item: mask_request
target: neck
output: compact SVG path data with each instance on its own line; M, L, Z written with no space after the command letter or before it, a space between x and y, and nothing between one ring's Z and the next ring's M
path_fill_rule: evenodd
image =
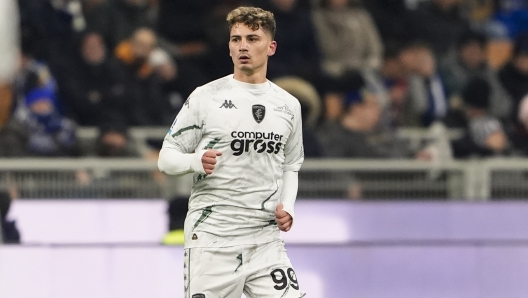
M265 68L259 71L255 72L245 72L241 70L235 68L234 73L234 79L245 83L255 84L259 84L264 83L267 81L266 76L266 70Z

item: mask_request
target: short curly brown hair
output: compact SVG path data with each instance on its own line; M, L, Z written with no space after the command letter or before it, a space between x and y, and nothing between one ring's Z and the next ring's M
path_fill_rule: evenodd
M273 40L275 38L276 24L273 13L262 9L257 7L248 7L242 6L233 10L228 14L226 19L229 25L229 31L236 23L242 23L244 24L253 30L257 30L260 28L270 33Z

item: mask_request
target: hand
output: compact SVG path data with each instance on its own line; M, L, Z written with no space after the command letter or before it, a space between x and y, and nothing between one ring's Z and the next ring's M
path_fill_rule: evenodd
M276 208L275 215L275 219L277 223L280 230L284 232L288 232L291 228L293 220L292 216L287 212L283 210L283 205L281 202Z
M217 162L216 157L222 155L222 152L215 150L211 149L206 151L203 155L201 159L202 163L202 165L206 174L212 174L214 169Z

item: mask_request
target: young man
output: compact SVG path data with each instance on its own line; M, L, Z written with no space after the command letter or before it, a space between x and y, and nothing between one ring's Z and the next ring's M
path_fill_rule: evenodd
M185 224L185 298L240 298L243 292L249 297L285 297L297 298L304 297L278 231L288 232L292 227L298 184L298 173L304 158L302 142L301 111L299 102L291 95L266 79L268 57L274 54L278 44L274 41L275 23L273 13L252 7L239 7L228 14L227 19L230 29L229 51L234 65L234 73L198 88L192 93L177 116L164 141L159 157L158 166L163 173L177 175L194 172L194 183Z

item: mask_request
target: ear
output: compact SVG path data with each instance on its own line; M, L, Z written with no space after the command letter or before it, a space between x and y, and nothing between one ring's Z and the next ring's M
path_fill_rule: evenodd
M275 54L277 46L277 42L276 41L272 41L269 47L267 55L269 56L273 56Z

